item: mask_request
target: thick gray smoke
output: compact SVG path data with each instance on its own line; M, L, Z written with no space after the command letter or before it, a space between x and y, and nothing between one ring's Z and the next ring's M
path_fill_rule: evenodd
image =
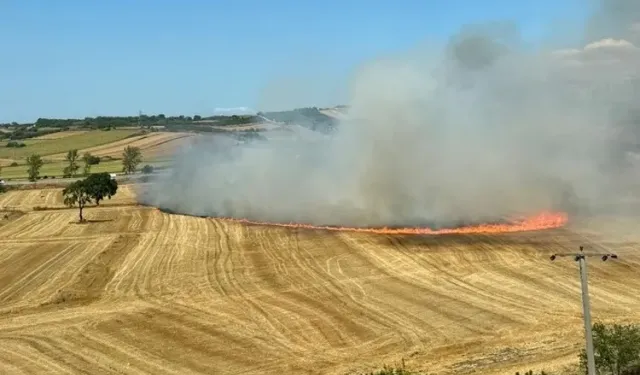
M605 197L620 196L635 178L626 151L638 146L635 138L640 129L640 0L602 2L599 12L587 23L585 35L591 40L575 49L555 50L525 47L514 26L499 24L463 28L442 51L414 51L362 65L352 80L349 119L341 121L336 133L326 138L260 142L240 146L221 136L204 137L176 157L177 166L170 176L155 181L140 194L142 202L186 214L249 218L253 220L353 226L450 225L463 221L494 220L513 213L533 213L571 203L582 209L596 209Z

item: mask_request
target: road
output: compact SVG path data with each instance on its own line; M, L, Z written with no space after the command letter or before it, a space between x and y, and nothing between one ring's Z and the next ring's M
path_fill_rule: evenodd
M133 180L139 180L146 176L146 177L151 176L155 177L169 174L171 170L164 170L159 172L155 172L151 174L117 175L116 180L120 182L124 181ZM84 179L82 177L77 177L73 178L61 178L42 180L42 179L37 181L36 184L69 184L78 180ZM26 180L13 180L9 181L5 181L4 186L11 186L30 185L34 184L33 182Z

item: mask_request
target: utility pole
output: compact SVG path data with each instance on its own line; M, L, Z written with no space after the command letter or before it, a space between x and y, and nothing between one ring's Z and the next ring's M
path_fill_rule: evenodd
M579 263L582 297L582 301L584 325L585 330L587 362L588 375L596 375L595 366L595 360L593 342L591 316L589 294L588 289L587 266L586 257L591 256L597 256L601 257L602 261L606 261L610 257L614 259L618 258L617 254L605 253L584 253L584 249L581 245L578 253L553 254L550 258L552 262L558 257L565 257L569 256Z

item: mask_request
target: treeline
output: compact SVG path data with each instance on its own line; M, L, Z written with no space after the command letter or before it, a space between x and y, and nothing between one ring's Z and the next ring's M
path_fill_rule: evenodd
M18 140L25 139L70 129L90 129L109 130L114 128L135 127L150 129L162 128L167 131L213 132L222 130L217 127L234 126L263 123L267 120L287 124L295 124L303 126L315 131L329 133L337 127L338 122L335 118L325 115L316 107L308 107L288 111L260 112L256 115L220 115L203 117L199 115L189 116L165 116L164 114L132 116L109 116L87 117L83 119L71 119L39 118L34 124L20 124L14 123L0 124L0 128L5 128L9 131L0 131L0 139Z
M61 119L39 118L34 124L36 128L56 128L60 129L79 128L85 128L98 129L124 127L143 127L162 126L169 127L179 125L184 125L204 123L219 126L239 125L259 122L263 122L259 117L250 115L215 116L203 117L198 115L192 116L166 116L162 114L156 115L126 116L109 116L87 117L83 119Z
M13 140L21 140L35 137L55 133L60 131L63 129L38 129L34 127L19 126L8 132L4 132L0 131L0 140L4 139Z

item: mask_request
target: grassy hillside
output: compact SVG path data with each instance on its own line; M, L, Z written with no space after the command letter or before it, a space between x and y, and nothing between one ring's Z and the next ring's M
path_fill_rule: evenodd
M120 172L122 168L121 154L124 148L130 145L141 149L143 162L137 167L141 168L147 164L157 167L165 167L169 165L168 157L173 149L180 146L181 142L188 138L189 134L153 132L143 135L135 135L140 133L140 129L119 129L107 131L94 130L90 131L62 131L39 138L32 138L14 141L23 144L25 147L7 147L8 141L0 142L0 164L3 168L0 172L0 178L7 180L27 179L27 172L26 157L32 154L39 154L44 159L44 164L40 170L40 176L50 178L54 176L60 179L67 164L64 160L67 150L78 149L81 154L88 151L102 159L100 163L92 166L91 172ZM83 163L80 159L79 164L82 169Z
M16 142L25 143L25 147L15 148L7 146L8 141L0 142L0 158L3 158L16 160L24 158L32 154L39 154L44 157L45 156L65 152L71 149L81 149L93 147L117 141L131 136L137 132L136 130L113 130L109 131L93 131L52 139L28 139Z

